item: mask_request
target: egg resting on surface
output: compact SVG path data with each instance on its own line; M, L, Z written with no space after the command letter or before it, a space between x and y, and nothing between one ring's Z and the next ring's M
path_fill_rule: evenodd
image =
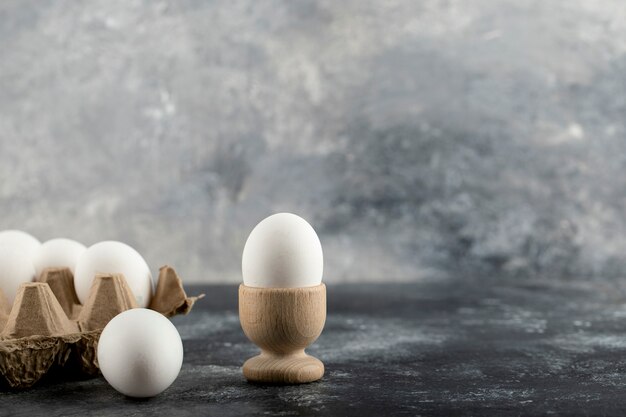
M316 286L321 284L323 273L323 255L321 243L315 231L307 221L297 215L289 213L279 213L268 217L262 221L253 229L248 238L245 245L242 258L242 271L244 285L252 287L269 288L292 288Z
M18 288L22 283L31 282L35 279L35 270L31 258L22 251L14 247L0 245L0 286L9 303L13 304Z
M128 285L135 297L139 307L148 307L151 298L153 289L151 272L143 257L133 248L121 242L113 241L104 241L95 244L88 248L80 257L76 265L74 276L74 284L79 301L84 304L89 295L93 280L97 274L110 274L119 273L123 274Z
M37 257L41 244L39 240L33 236L25 232L18 230L5 230L0 232L0 246L7 246L21 252L32 261Z
M183 360L183 345L179 334L176 328L169 320L159 313L149 309L137 308L120 313L109 322L102 331L98 344L97 356L100 369L107 382L120 393L132 397L152 397L162 392L172 384L179 374Z
M86 251L86 247L82 244L74 240L63 238L57 238L46 241L42 244L37 257L34 262L35 270L38 277L46 268L58 268L67 267L74 273L76 264L81 255Z

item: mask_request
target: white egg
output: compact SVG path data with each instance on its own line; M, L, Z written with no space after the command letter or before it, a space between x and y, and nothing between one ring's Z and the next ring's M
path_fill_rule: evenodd
M86 247L82 244L74 240L62 238L56 238L43 243L34 262L35 269L38 277L46 268L60 268L67 267L74 273L75 267L80 256L86 251Z
M320 241L315 231L307 221L296 215L289 213L278 213L263 220L253 229L245 244L242 260L243 281L246 286L266 288L282 288L309 287L321 284L323 272L323 254Z
M141 255L133 248L123 243L115 241L103 241L95 244L88 248L79 258L75 268L74 281L76 292L80 302L84 304L88 297L94 277L98 274L108 274L119 273L123 274L128 285L135 297L139 307L148 307L152 293L152 278L149 267Z
M18 288L22 283L31 282L35 279L35 270L31 258L22 251L14 247L0 245L0 286L9 303L13 304Z
M41 245L40 241L31 235L25 232L17 230L6 230L0 232L0 246L7 246L21 252L32 260L36 258Z
M113 318L102 331L98 344L97 357L100 369L107 382L120 393L132 397L152 397L162 392L174 382L180 371L183 360L183 345L179 334L175 326L161 314L149 309L138 308L125 311Z

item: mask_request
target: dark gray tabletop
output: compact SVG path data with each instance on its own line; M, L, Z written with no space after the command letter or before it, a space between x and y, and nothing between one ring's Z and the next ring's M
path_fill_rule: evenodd
M211 415L307 415L512 415L624 415L626 411L626 362L626 306L620 290L605 282L560 281L432 280L414 284L328 286L329 312L325 331L309 351L326 363L326 374L322 381L301 386L260 386L246 383L239 368L245 359L256 353L257 348L245 339L238 322L236 286L191 287L188 293L207 292L207 297L198 303L190 315L173 319L184 341L185 357L181 375L166 392L150 400L134 400L118 394L101 377L87 380L48 380L25 392L0 392L0 415L97 416L174 415L180 416Z

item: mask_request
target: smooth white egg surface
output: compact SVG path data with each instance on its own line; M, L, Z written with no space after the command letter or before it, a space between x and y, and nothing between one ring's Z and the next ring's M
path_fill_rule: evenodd
M253 229L245 244L242 260L243 283L247 286L265 288L284 288L309 287L321 284L323 272L323 255L321 243L315 231L307 221L296 215L289 213L278 213L263 220Z
M82 244L74 240L63 238L57 238L46 241L42 244L37 257L35 258L34 265L38 277L46 268L61 268L68 267L74 274L76 265L81 255L86 251L86 247Z
M35 279L35 270L31 258L22 251L14 247L4 245L0 245L0 286L9 303L13 304L18 288L22 283L31 282Z
M74 276L74 284L79 301L84 304L88 297L94 277L98 274L108 274L119 273L123 274L128 285L135 297L139 307L147 307L150 301L152 293L152 277L149 267L141 255L134 249L128 245L115 241L103 241L95 244L88 248L80 257L76 265Z
M5 230L0 232L0 246L4 246L9 247L21 252L32 260L34 260L38 254L41 244L39 240L33 236L25 232L18 230Z
M120 393L132 397L152 397L162 392L174 382L180 371L183 360L183 346L179 333L173 324L161 314L149 309L138 308L125 311L113 318L102 331L98 344L97 357L100 369L107 382Z

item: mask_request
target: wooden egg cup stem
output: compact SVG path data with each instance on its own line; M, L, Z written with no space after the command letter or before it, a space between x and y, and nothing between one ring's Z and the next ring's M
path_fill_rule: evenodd
M245 334L250 340L261 348L261 354L247 360L243 366L243 374L249 381L262 383L295 384L312 382L320 379L324 373L324 366L321 361L305 353L304 349L316 340L324 327L326 315L326 286L322 284L318 286L302 288L256 288L239 285L239 307L240 321Z

